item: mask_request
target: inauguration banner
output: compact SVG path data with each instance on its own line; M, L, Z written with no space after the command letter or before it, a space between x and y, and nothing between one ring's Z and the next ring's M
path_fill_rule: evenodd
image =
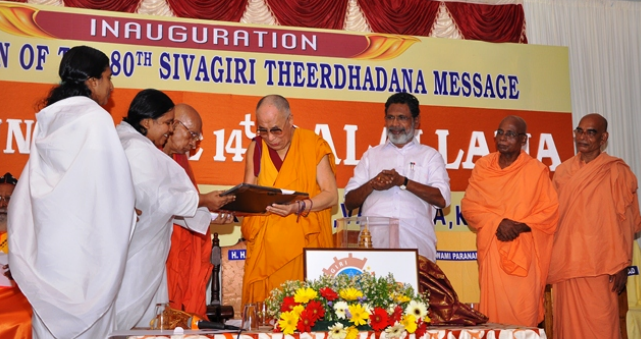
M27 160L39 103L59 80L57 73L60 60L65 51L76 45L89 45L102 51L110 57L115 89L106 108L118 124L138 90L149 88L163 89L176 103L184 102L196 108L203 118L204 139L190 160L200 189L227 188L243 181L245 150L256 132L254 110L258 100L266 94L280 94L289 99L295 125L313 130L327 141L335 154L340 200L343 201L343 190L362 154L369 148L385 142L384 103L392 93L404 91L414 94L421 102L421 119L417 139L439 151L447 165L452 192L452 205L439 212L435 221L438 244L438 263L451 280L462 301L477 302L479 297L475 239L460 212L460 202L476 160L495 150L493 135L503 117L513 114L523 117L528 123L528 141L526 151L549 166L552 171L573 153L568 54L567 48L516 44L502 44L369 33L243 25L234 23L159 17L70 8L26 5L0 1L0 173L11 172L18 177ZM228 244L235 243L240 236L238 225L216 229ZM341 203L334 211L334 218L349 216Z

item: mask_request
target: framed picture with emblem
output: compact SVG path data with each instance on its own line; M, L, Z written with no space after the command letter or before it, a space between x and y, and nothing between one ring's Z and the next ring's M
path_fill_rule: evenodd
M346 274L351 276L360 274L365 271L374 273L376 277L386 276L390 273L392 273L396 281L410 284L418 292L418 251L415 249L373 249L365 248L343 249L321 248L304 248L304 273L305 279L316 279L324 275L336 276L340 274Z

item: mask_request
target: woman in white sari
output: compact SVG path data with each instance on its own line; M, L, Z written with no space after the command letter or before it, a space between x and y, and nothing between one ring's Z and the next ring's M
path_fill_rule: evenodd
M33 338L103 338L114 329L114 303L123 274L128 245L134 223L134 189L128 163L115 130L112 118L100 105L106 104L113 89L108 56L86 45L69 49L62 58L59 70L61 81L44 101L45 108L36 114L37 123L28 160L13 194L8 213L9 264L12 275L33 308Z
M158 90L148 89L138 93L132 102L127 116L117 128L118 134L130 164L136 195L136 208L142 212L137 223L128 253L126 270L122 286L116 301L117 329L126 330L136 327L149 327L149 322L154 316L155 303L168 303L166 272L166 262L170 245L173 217L182 217L184 226L196 232L204 233L212 220L208 209L215 210L233 200L233 196L221 197L219 190L205 194L199 194L183 168L161 150L173 128L174 122L174 104L168 96Z

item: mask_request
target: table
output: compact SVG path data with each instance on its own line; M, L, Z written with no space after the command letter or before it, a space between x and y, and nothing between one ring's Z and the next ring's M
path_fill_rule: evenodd
M547 339L544 329L497 324L490 324L463 327L451 326L430 326L423 337L417 338L414 334L406 335L399 339ZM251 332L241 334L239 339L331 339L326 332L295 333L292 335L285 335L281 333ZM207 338L220 339L238 339L237 332L223 333L207 333L204 331L185 331L183 339L191 339L204 338L205 334ZM377 338L375 332L360 332L357 339L386 339L384 334ZM157 334L149 334L145 335L144 331L140 331L137 338L164 338L179 339L178 336L160 336ZM108 337L114 339L124 339L130 336L115 335Z

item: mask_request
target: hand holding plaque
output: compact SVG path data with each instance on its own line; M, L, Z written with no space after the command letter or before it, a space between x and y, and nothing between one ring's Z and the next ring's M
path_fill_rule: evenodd
M222 195L226 192L222 191L214 191L204 194L200 194L200 206L206 207L211 211L220 210L222 206L234 201L235 197L233 194Z
M306 193L270 187L247 184L243 183L236 186L222 193L221 196L235 195L236 199L221 207L219 210L224 211L229 211L233 212L237 215L262 215L267 214L267 207L273 204L285 205L300 200L309 199L309 195Z

